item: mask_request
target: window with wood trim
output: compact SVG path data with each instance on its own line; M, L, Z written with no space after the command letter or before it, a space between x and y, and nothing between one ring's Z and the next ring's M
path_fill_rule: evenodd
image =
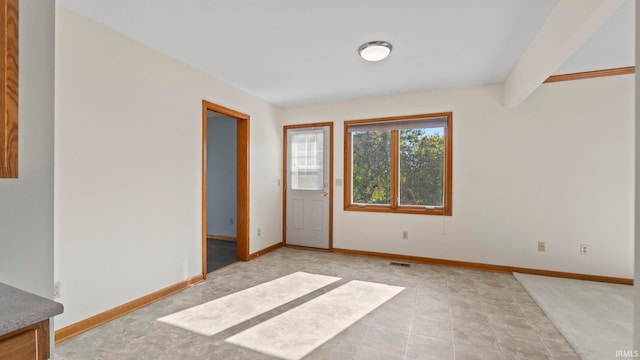
M421 214L432 215L451 215L452 161L452 113L424 114L373 119L345 121L345 176L344 209L350 211L364 211Z
M1 114L0 123L0 178L18 178L18 172L18 8L18 0L0 0L0 110Z

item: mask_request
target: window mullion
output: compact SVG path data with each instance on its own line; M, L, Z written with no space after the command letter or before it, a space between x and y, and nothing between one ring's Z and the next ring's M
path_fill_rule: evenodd
M399 190L399 130L392 130L391 133L391 192L391 208L398 208Z

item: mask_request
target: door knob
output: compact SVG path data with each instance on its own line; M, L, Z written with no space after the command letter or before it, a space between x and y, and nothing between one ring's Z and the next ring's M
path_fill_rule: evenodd
M327 197L328 196L328 192L322 192L322 194L320 194L324 197Z

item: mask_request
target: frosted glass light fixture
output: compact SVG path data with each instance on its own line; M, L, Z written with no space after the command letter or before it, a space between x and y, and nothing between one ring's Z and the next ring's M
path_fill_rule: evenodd
M385 59L390 53L392 49L392 45L388 42L384 41L371 41L361 45L358 50L361 57L365 60L374 62L375 61L379 61Z

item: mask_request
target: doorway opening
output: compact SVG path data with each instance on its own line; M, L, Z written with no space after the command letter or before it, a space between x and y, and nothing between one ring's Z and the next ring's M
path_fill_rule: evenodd
M311 248L328 251L332 251L333 245L333 122L284 126L283 132L283 176L284 180L283 203L283 237L285 246Z
M203 100L202 147L202 271L205 278L208 273L238 260L243 261L249 260L249 158L249 116L231 109Z

